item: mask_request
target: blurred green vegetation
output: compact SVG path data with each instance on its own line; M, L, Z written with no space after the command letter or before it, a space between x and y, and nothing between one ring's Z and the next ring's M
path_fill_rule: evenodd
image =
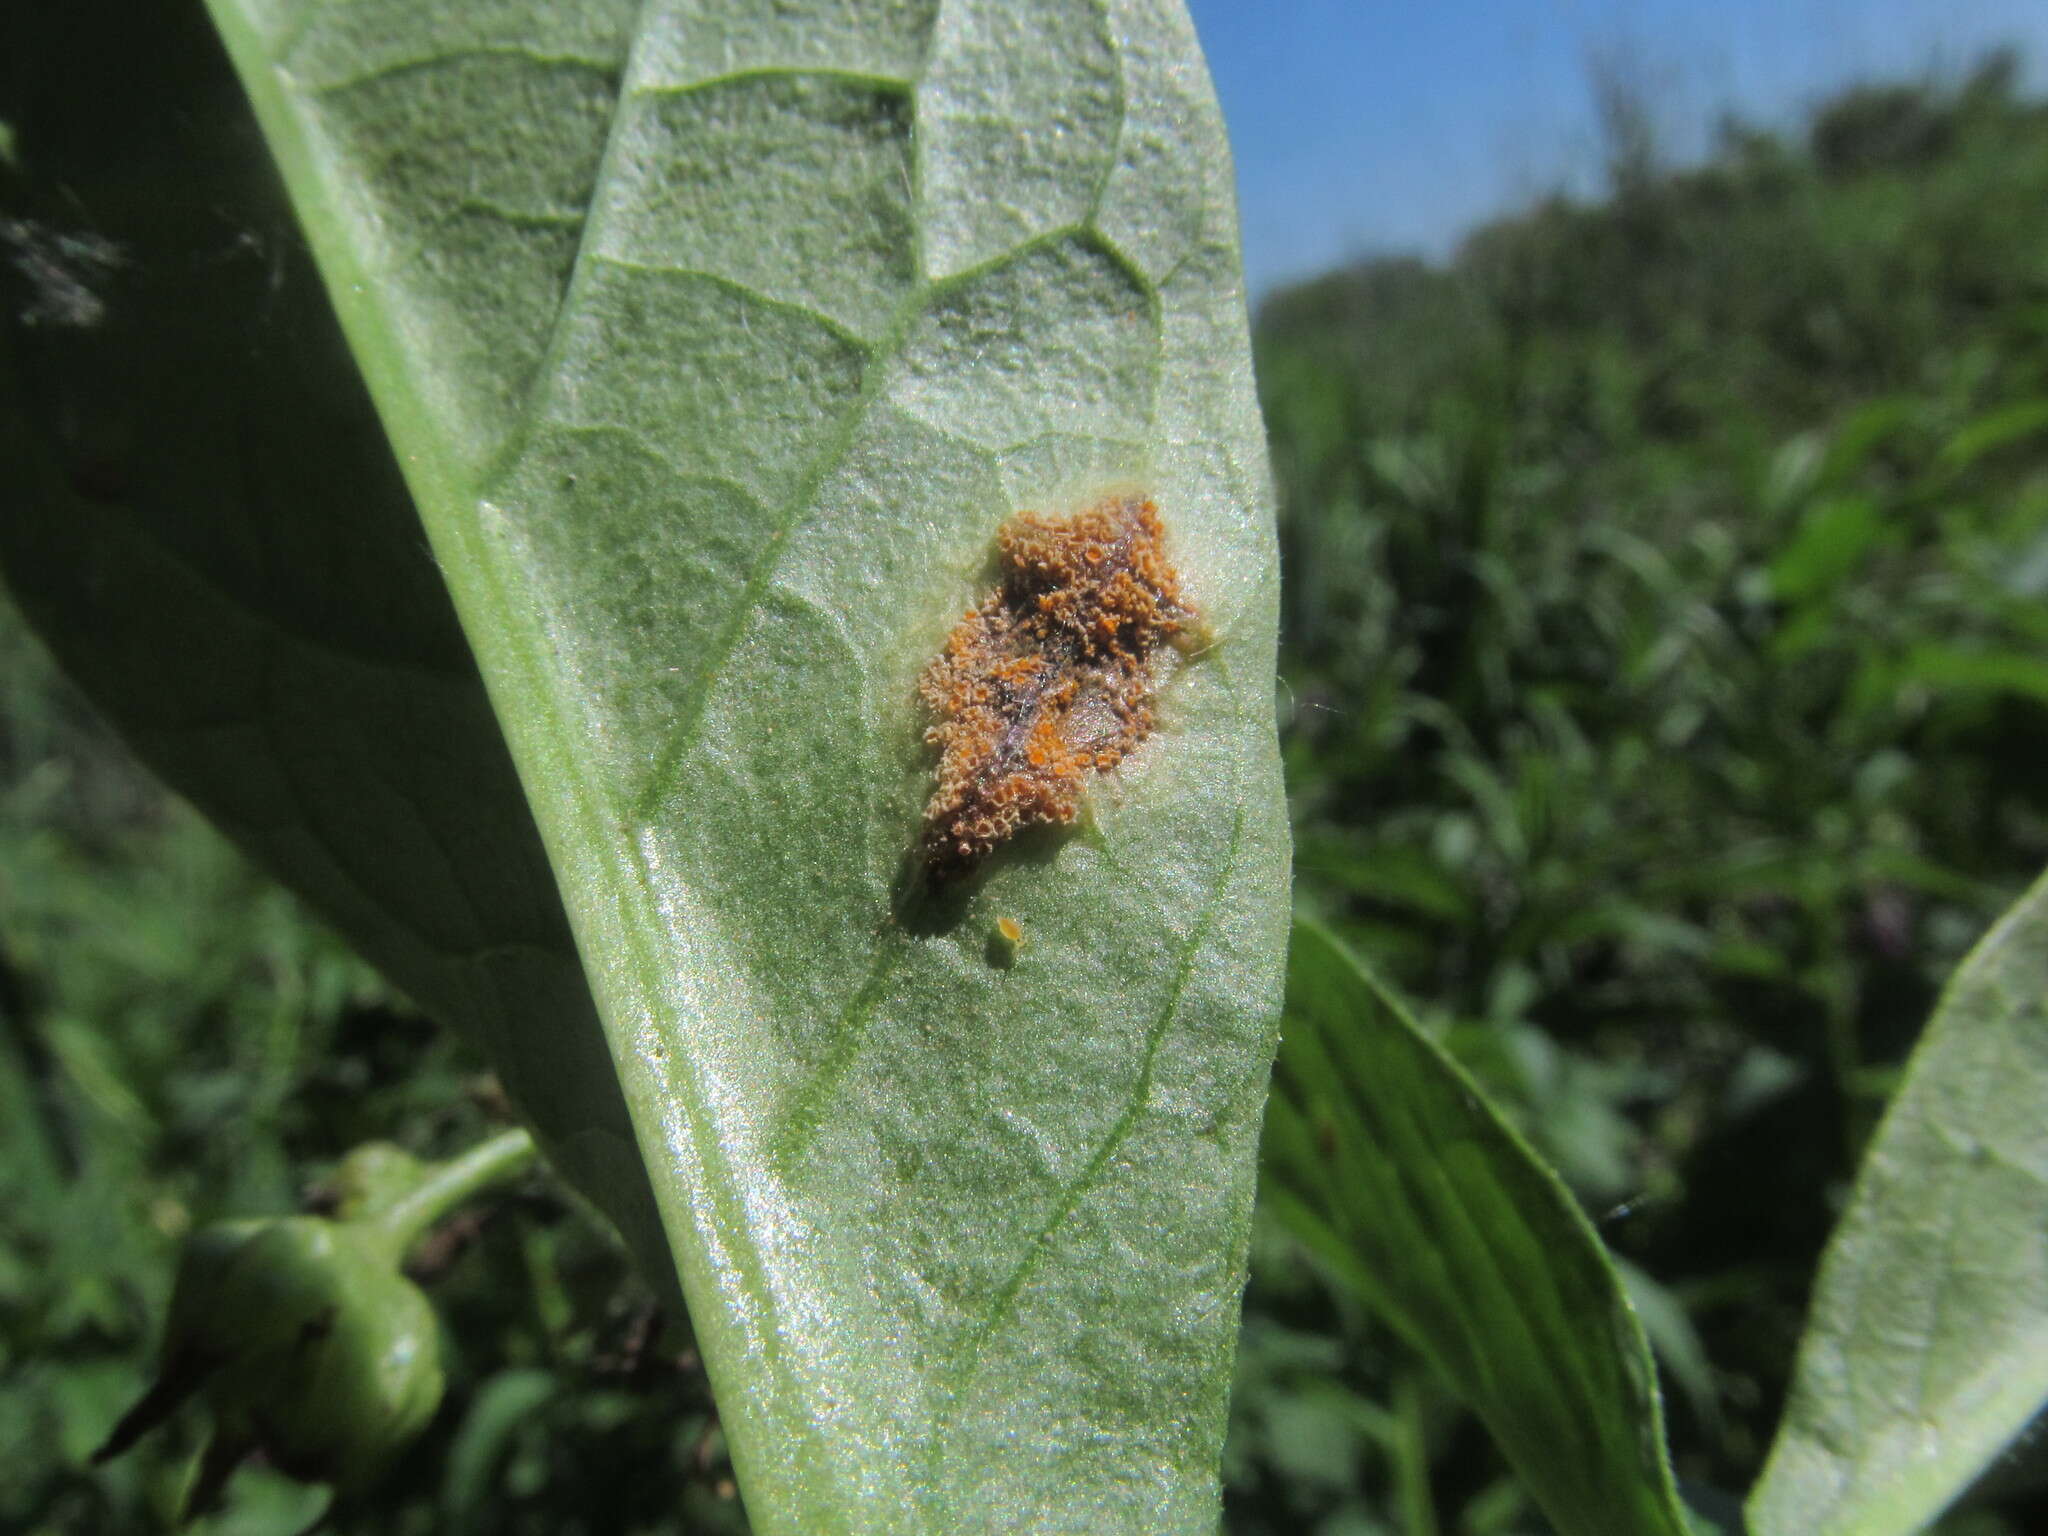
M1705 166L1660 174L1637 136L1619 135L1609 197L1591 206L1556 200L1476 234L1448 269L1374 261L1275 296L1258 317L1258 364L1284 506L1284 729L1297 840L1297 896L1397 982L1559 1167L1628 1265L1663 1365L1681 1474L1738 1495L1753 1479L1775 1423L1815 1262L1863 1143L1942 982L1970 944L2048 858L2048 108L2017 96L2015 60L2000 56L1957 85L1857 89L1819 111L1801 142L1732 124ZM1389 1523L1404 1454L1372 1425L1413 1369L1378 1330L1339 1314L1273 1240L1251 1295L1245 1371L1287 1406L1243 1405L1233 1530L1363 1532ZM1458 1420L1424 1393L1442 1529L1528 1529ZM1301 1430L1303 1404L1343 1390L1356 1431ZM1314 1328L1260 1342L1301 1306L1329 1308Z
M383 1136L425 1155L450 1155L485 1137L505 1113L474 1052L413 1010L184 804L160 789L59 677L10 606L0 605L0 1446L0 1532L87 1536L169 1529L202 1429L189 1415L100 1469L86 1459L151 1377L181 1237L215 1218L319 1208L322 1178L357 1143ZM441 1312L450 1393L433 1425L367 1507L338 1513L331 1530L364 1534L717 1532L743 1529L706 1384L681 1318L665 1322L612 1239L544 1177L510 1197L474 1208L426 1240L413 1265ZM194 1528L237 1536L288 1536L319 1514L325 1496L260 1469L237 1477L222 1515Z
M1754 1477L1776 1417L1814 1265L1858 1153L1944 976L2048 854L2048 106L2021 98L2010 58L1953 86L1867 87L1824 107L1799 139L1731 125L1708 164L1666 173L1629 137L1599 204L1554 201L1477 234L1449 267L1376 260L1274 296L1257 319L1260 377L1281 485L1287 580L1281 711L1296 821L1299 898L1394 980L1561 1169L1626 1264L1665 1370L1677 1464L1696 1488L1738 1495ZM0 1532L159 1530L197 1438L189 1425L98 1471L84 1459L147 1377L180 1234L214 1217L290 1210L350 1146L376 1136L441 1156L485 1134L500 1111L473 1053L419 1017L141 770L68 690L9 609L0 615L0 1443ZM337 1515L338 1531L713 1532L741 1527L705 1384L680 1318L650 1338L651 1299L605 1236L543 1178L429 1241L424 1277L443 1312L451 1389L433 1428L370 1507ZM1260 1224L1226 1474L1236 1535L1540 1531L1482 1434L1405 1351ZM257 1535L303 1527L319 1501L261 1473L244 1475L213 1529ZM2039 1469L2016 1464L1955 1530L2016 1533L2048 1524Z

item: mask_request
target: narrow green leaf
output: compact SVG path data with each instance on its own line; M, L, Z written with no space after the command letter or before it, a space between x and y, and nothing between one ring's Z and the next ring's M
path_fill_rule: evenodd
M1930 643L1913 647L1899 664L1895 677L1902 683L1915 683L1939 689L1993 693L2007 692L2048 704L2048 662L2025 652L1968 650L1955 646Z
M1985 455L2048 429L2048 400L2035 399L2011 403L1977 417L1963 427L1942 447L1939 457L1942 464L1953 469L1966 467Z
M1915 1530L1929 1522L2048 1400L2048 1031L2048 877L2044 877L1980 940L1945 990L1864 1162L1853 1194L1824 1258L1782 1428L1749 1507L1758 1536L1882 1536Z
M483 1508L522 1427L553 1399L561 1386L551 1370L531 1367L500 1370L478 1386L448 1452L440 1493L441 1515L447 1530L460 1534L484 1529Z
M1264 1147L1268 1200L1327 1266L1406 1336L1479 1414L1559 1530L1569 1536L1677 1536L1688 1529L1665 1460L1654 1370L1635 1313L1595 1234L1559 1180L1537 1160L1459 1067L1416 1027L1402 1006L1323 929L1302 921L1293 930L1282 1046Z
M1883 538L1885 526L1874 501L1866 495L1849 494L1813 502L1803 514L1793 535L1766 567L1774 597L1795 603L1829 593L1851 575L1867 552Z
M602 4L211 1L394 447L509 743L564 896L758 1530L1208 1530L1215 1522L1219 1449L1285 917L1286 837L1271 719L1275 561L1222 131L1186 15L1166 0ZM1007 516L1135 481L1158 499L1174 559L1215 643L1168 669L1155 737L1094 793L1087 827L998 857L982 882L906 919L898 897L929 779L913 683L959 613L987 587L994 533ZM584 1071L527 1010L487 1027L498 1059ZM999 916L1026 935L1014 965L992 965L988 939ZM602 1200L608 1178L588 1165L568 1170Z

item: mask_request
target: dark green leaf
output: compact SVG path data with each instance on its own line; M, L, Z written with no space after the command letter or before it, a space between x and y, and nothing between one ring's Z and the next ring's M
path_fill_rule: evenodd
M2048 429L2048 400L2032 399L2005 405L1976 418L1963 427L1941 448L1940 461L1946 466L1961 469L1987 454Z
M1767 567L1773 594L1781 600L1796 602L1829 592L1850 575L1864 555L1880 538L1885 528L1876 505L1869 497L1854 494L1818 501L1807 508L1792 538Z
M1897 674L1899 682L1916 683L1944 690L2008 692L2048 704L2048 662L2034 655L2010 651L1978 651L1937 644L1917 645L1901 663Z
M1540 1164L1456 1064L1415 1027L1400 1004L1322 929L1298 922L1290 956L1283 1042L1266 1132L1267 1191L1277 1211L1338 1277L1383 1314L1430 1360L1480 1415L1561 1532L1678 1535L1687 1530L1665 1462L1655 1374L1634 1312L1594 1233L1557 1178Z
M441 1511L449 1531L466 1532L483 1528L479 1513L520 1429L555 1396L561 1387L552 1371L530 1367L498 1371L478 1387L452 1444L442 1480Z
M69 671L156 770L314 904L421 1006L484 1044L557 1165L623 1228L658 1284L667 1277L666 1243L555 885L500 732L403 481L249 118L245 100L200 8L95 1L10 14L0 44L12 62L0 111L18 129L20 171L7 178L0 236L14 247L0 329L0 459L14 494L0 523L0 563L19 602Z

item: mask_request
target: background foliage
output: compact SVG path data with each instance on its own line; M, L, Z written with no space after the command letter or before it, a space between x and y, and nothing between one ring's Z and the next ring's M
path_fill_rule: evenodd
M1801 139L1732 127L1711 164L1671 174L1619 138L1610 197L1593 207L1556 201L1478 234L1449 269L1376 261L1276 296L1260 316L1260 378L1284 497L1286 730L1302 903L1381 968L1557 1165L1631 1269L1665 1372L1677 1464L1695 1486L1737 1492L1752 1481L1777 1414L1815 1260L1863 1141L1946 972L2048 855L2048 108L2017 97L2003 60L1954 88L1869 87L1823 108ZM303 1180L368 1135L439 1153L475 1136L496 1111L473 1058L417 1017L127 761L10 619L0 634L0 1436L0 1530L148 1529L174 1496L178 1443L96 1473L82 1459L142 1379L177 1235L196 1220L289 1206ZM648 1298L606 1240L545 1181L426 1255L451 1336L449 1402L379 1501L344 1530L655 1531L738 1525L710 1406L680 1319L648 1342ZM1257 1236L1227 1471L1232 1532L1515 1531L1541 1528L1482 1436L1393 1338L1328 1285L1276 1227ZM2038 1461L2022 1446L1952 1527L2018 1533L2048 1512ZM251 1478L219 1529L294 1530L311 1508L295 1489Z

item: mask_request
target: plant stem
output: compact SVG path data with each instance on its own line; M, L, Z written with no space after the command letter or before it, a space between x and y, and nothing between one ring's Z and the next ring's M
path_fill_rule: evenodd
M383 1231L400 1255L432 1225L460 1204L523 1173L537 1156L531 1135L523 1128L514 1128L488 1139L456 1157L433 1166L418 1186L374 1218L372 1224Z

